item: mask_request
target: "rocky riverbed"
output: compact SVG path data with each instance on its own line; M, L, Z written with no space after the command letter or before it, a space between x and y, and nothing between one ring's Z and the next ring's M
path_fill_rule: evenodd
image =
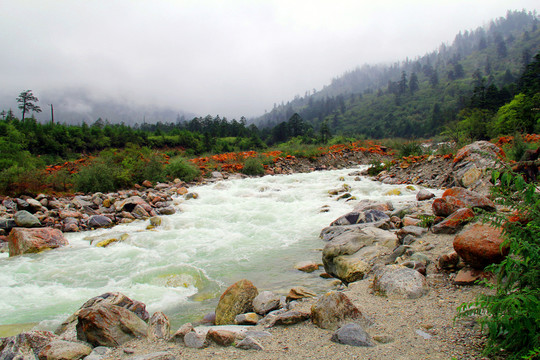
M457 306L472 300L487 289L474 284L475 280L490 276L482 271L485 264L499 259L506 254L497 252L498 246L488 246L500 240L500 234L479 227L473 214L466 211L477 208L492 211L502 211L481 193L489 186L485 144L473 144L481 150L464 149L461 157L431 161L447 161L451 172L434 176L417 168L415 174L423 174L414 183L427 183L441 176L441 184L460 185L447 190L441 197L434 197L417 185L417 201L396 208L393 203L358 202L353 211L337 219L321 232L321 264L299 264L299 271L316 271L327 284L329 293L316 293L304 288L293 288L286 292L274 291L260 291L248 280L234 284L222 295L215 314L210 314L198 324L185 324L179 329L170 329L166 318L161 313L147 314L144 304L119 294L105 294L86 303L54 334L46 332L33 332L2 339L0 343L0 358L9 358L18 354L30 358L113 359L240 358L266 359L299 358L330 359L334 358L409 359L413 358L430 359L479 359L484 338L474 319L466 318L455 320ZM378 176L381 181L388 179L404 179L411 176L405 171L391 169ZM119 202L131 203L128 199L137 195L148 204L160 203L129 192ZM336 199L347 193L345 188L335 192ZM114 206L114 215L127 209L121 206ZM149 216L158 206L147 209L138 203ZM185 186L166 184L176 192ZM486 259L486 249L492 251ZM93 215L87 214L86 223ZM162 200L169 201L164 193Z

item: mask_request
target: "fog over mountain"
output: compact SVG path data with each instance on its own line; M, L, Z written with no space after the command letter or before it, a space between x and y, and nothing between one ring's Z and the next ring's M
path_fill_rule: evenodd
M42 120L50 119L50 104L54 105L55 120L68 123L93 122L99 117L115 122L135 123L176 120L178 116L202 116L209 114L232 118L257 116L271 110L273 105L329 84L332 78L363 64L388 63L422 55L453 39L460 30L476 28L512 9L536 10L537 0L503 0L407 1L390 0L375 2L344 0L330 2L322 0L274 0L250 2L244 1L192 0L118 1L96 0L86 2L62 0L3 0L0 4L0 12L5 15L0 23L0 80L0 109L11 109L20 117L15 99L22 90L32 89L43 111L38 117Z

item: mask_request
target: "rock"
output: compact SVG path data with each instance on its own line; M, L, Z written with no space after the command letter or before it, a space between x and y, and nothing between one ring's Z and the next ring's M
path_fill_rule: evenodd
M166 315L161 312L157 312L153 314L148 323L147 332L147 336L149 340L154 340L159 339L164 340L168 340L170 336L170 324L168 319Z
M76 329L78 339L89 343L94 346L101 346L116 347L135 338L147 336L147 324L131 311L119 306L104 303L88 308L81 309L78 313Z
M258 294L258 290L249 280L243 279L230 286L221 296L216 309L216 325L234 324L235 317L240 314L252 311L252 301Z
M132 210L131 214L137 219L145 219L150 217L150 215L148 211L142 206L140 205L136 205L134 209Z
M346 284L363 279L372 268L372 263L378 258L389 253L390 249L376 245L364 247L351 255L341 255L333 258L331 263L326 263L325 270L333 276L339 279Z
M300 262L295 265L295 269L305 272L310 273L315 271L318 270L319 266L320 265L312 261L303 261L301 262Z
M0 229L5 231L5 233L9 233L11 230L12 229L17 226L14 220L12 219L0 219Z
M359 324L353 323L349 323L339 328L331 337L331 341L342 344L363 347L369 347L374 346L369 335Z
M460 260L458 255L455 251L449 252L451 253L441 255L438 259L438 264L440 269L447 270L452 270L456 268L457 267Z
M22 210L17 212L14 216L14 220L17 226L27 228L29 228L41 226L41 224L37 217L33 215L29 212L25 210Z
M72 218L79 219L83 216L81 212L73 210L65 209L66 210L61 210L59 213L59 217L62 219Z
M235 317L235 324L238 325L256 325L260 319L260 317L257 313L253 312L249 312L251 313L240 314Z
M178 187L177 194L180 195L184 195L188 193L188 189L184 187L180 187L179 189Z
M79 223L78 219L71 217L67 217L69 218L64 219L63 224L63 231L66 232L78 232L79 230Z
M264 327L271 327L277 325L291 325L299 323L308 320L311 314L295 310L289 310L272 317Z
M89 218L87 223L89 228L106 228L110 227L114 225L112 221L109 217L101 215L94 215Z
M158 211L160 215L172 215L176 213L176 209L172 206L167 206L159 209Z
M441 233L449 234L453 234L460 230L465 224L472 220L475 216L474 211L469 208L463 208L457 210L449 216L444 220L436 224L431 227L432 232L436 234Z
M184 194L186 195L184 196L186 200L195 199L197 199L199 197L198 193L186 193L188 194Z
M38 359L38 355L43 348L52 341L57 339L57 336L48 331L32 331L28 332L24 332L8 338L0 338L0 359L5 360L15 359L14 360Z
M291 301L298 300L303 298L314 297L316 296L316 294L302 286L297 286L299 287L295 287L291 288L287 296L286 297L286 301Z
M322 296L311 308L311 316L312 322L321 328L326 329L337 329L344 321L355 320L364 320L360 311L344 293L333 291Z
M13 228L8 237L9 243L9 257L29 253L37 253L46 250L48 250L68 245L68 242L65 238L60 230L49 228L33 228L29 229L23 228Z
M226 330L214 329L210 329L207 334L207 339L211 340L212 341L221 346L229 346L235 342L236 338L236 334L233 332Z
M110 353L113 351L111 349L107 347L99 346L100 347L95 347L89 355L84 358L84 360L100 360L104 358Z
M486 197L478 193L459 187L453 187L455 188L448 189L444 192L441 198L435 199L432 205L433 213L437 216L441 216L445 217L450 215L459 209L462 208L481 209L487 211L495 211L496 208L494 203Z
M476 284L478 280L488 279L492 277L492 275L481 270L472 268L462 268L457 274L453 281L454 285L472 285Z
M376 222L381 221L389 221L390 217L383 212L379 210L366 210L360 212L354 211L340 217L330 224L330 226L350 225L368 223Z
M421 224L421 220L408 216L404 216L402 220L402 223L404 227L409 226L417 226L420 222Z
M151 188L152 187L152 183L148 180L144 180L146 181L143 181L141 185L147 188Z
M434 194L429 191L425 189L421 189L417 194L416 196L416 200L419 201L423 201L428 200L435 197L435 194Z
M35 213L42 210L43 209L43 205L38 201L34 199L30 198L25 201L27 202L29 206L29 210L31 213Z
M263 291L256 296L253 300L252 304L253 308L256 313L264 316L271 311L279 308L280 303L280 299L279 295L277 295L270 291Z
M428 293L428 285L425 277L415 270L406 267L391 265L375 269L375 276L373 280L373 290L384 296L409 299L416 299Z
M170 342L181 343L183 344L185 335L193 331L194 331L193 325L191 323L188 323L184 324L173 334L169 340Z
M427 233L427 229L422 227L416 226L405 226L397 231L396 234L399 240L400 240L404 239L407 235L411 235L415 237L420 237L426 233Z
M206 338L206 334L200 334L194 331L185 335L184 340L185 346L191 348L197 348L199 349L204 348L209 346L209 343Z
M78 342L74 342L62 340L54 340L43 347L39 354L39 359L56 360L75 360L80 359L88 355L92 352L92 348L82 343Z
M173 354L169 352L163 351L159 351L161 352L156 352L142 355L134 356L130 357L129 360L174 360L178 358Z
M245 350L264 350L263 346L252 337L248 336L245 338L236 345L237 348Z
M456 236L453 243L454 249L463 260L474 268L481 269L488 265L501 262L505 258L509 251L508 247L501 248L503 241L501 230L491 226L479 224L475 224Z
M114 204L116 211L119 212L123 211L132 212L138 205L142 207L147 213L151 211L151 206L139 196L133 196L121 201L116 201Z

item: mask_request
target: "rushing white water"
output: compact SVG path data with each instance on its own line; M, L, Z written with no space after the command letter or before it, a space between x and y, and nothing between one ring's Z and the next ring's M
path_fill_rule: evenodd
M215 307L217 297L227 286L242 278L250 279L259 289L285 290L293 286L301 285L320 290L325 282L315 273L307 274L294 270L295 263L304 260L321 261L320 249L324 244L318 237L320 230L336 218L351 210L355 202L346 202L329 196L328 190L340 188L345 182L352 187L350 193L358 199L391 200L395 203L414 200L415 192L398 185L403 196L386 196L382 194L397 186L385 185L365 179L356 182L350 174L353 169L227 181L189 189L199 194L199 199L181 202L178 213L163 218L163 225L154 230L146 230L149 221L140 221L106 230L67 234L70 245L53 251L9 258L2 253L0 260L0 325L41 322L40 327L52 329L90 298L109 291L118 291L146 304L149 312L164 311L173 324L194 319ZM118 237L124 233L130 236L124 241L100 249L90 244L89 238ZM326 205L330 206L328 212L319 211Z

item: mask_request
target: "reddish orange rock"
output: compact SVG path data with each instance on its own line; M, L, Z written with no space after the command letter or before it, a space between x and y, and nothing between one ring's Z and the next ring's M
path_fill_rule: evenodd
M494 203L486 197L472 191L458 187L453 187L455 188L448 189L444 192L441 198L435 199L432 205L433 213L437 216L448 216L461 208L476 208L488 211L494 211L496 208Z
M487 225L475 224L455 237L453 244L454 249L461 258L468 264L474 268L481 269L488 265L500 262L507 256L509 248L500 246L503 242L501 230Z
M431 227L432 233L439 233L454 234L473 218L474 218L475 214L470 208L463 208L456 211L444 220Z

